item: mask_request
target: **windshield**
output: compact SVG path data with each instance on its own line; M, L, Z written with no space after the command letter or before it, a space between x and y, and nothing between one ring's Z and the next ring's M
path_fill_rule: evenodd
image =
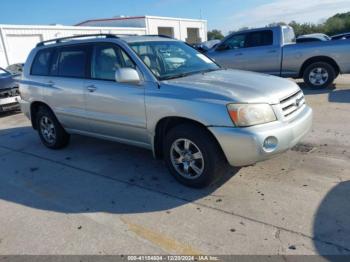
M129 44L134 51L135 51L144 63L159 80L173 79L174 78L183 77L192 74L212 71L220 69L220 67L207 57L186 44L182 42L168 41L160 41L158 42L147 42L133 43Z
M0 77L6 76L10 75L10 73L1 68L0 69Z

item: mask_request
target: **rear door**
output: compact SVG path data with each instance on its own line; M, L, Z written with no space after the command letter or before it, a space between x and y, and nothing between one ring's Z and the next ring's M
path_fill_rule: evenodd
M273 34L273 30L263 30L257 31L250 32L247 36L245 44L245 48L241 50L241 54L244 68L245 70L266 73L276 75L280 75L281 57L281 49L278 44L279 43L274 43Z
M89 126L86 116L83 84L88 74L88 62L90 50L89 45L73 45L69 46L56 48L54 52L52 53L51 64L49 71L49 76L44 83L46 87L43 95L55 113L61 123L65 128L83 131L87 131Z
M123 49L116 44L112 43L97 43L92 47L91 70L91 79L85 81L84 87L86 99L86 110L90 125L90 131L96 134L113 138L118 140L139 143L143 144L148 143L149 139L146 130L145 99L145 88L143 84L119 83L115 81L115 73L118 68L131 67L129 68L137 69L135 64Z

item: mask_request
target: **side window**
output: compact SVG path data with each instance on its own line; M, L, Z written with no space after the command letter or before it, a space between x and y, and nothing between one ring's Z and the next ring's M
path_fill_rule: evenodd
M50 49L46 49L38 52L33 62L31 69L31 73L32 75L45 76L49 75L49 66L52 53L52 50Z
M293 29L288 27L283 27L283 32L284 44L295 43L296 41L296 39L295 34Z
M94 47L91 66L91 78L95 79L115 81L115 73L118 68L123 68L128 67L135 68L135 65L128 55L120 48L114 45L97 45Z
M246 43L246 47L251 47L268 46L273 44L273 32L270 30L263 30L265 31L260 31L249 33Z
M54 65L51 70L58 76L66 77L85 78L86 76L86 67L88 55L88 49L82 46L83 47L67 47L60 50L58 56L58 65L56 69Z
M123 59L124 63L124 67L130 67L136 69L136 67L134 63L128 55L121 49L120 49Z
M227 40L225 42L226 46L227 44L228 49L235 49L244 48L245 46L246 38L246 34L238 34L233 36Z

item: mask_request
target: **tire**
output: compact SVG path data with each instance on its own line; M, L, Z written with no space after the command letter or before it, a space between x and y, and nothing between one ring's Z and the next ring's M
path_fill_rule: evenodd
M208 186L213 183L221 177L226 169L227 165L225 157L217 142L205 128L190 124L181 124L171 129L166 135L163 150L165 161L170 172L179 182L187 186L195 188L202 188ZM185 141L189 141L189 150L186 150ZM188 174L186 174L185 165L188 167ZM180 149L182 155L177 151ZM175 160L180 162L176 162L180 164L175 164ZM198 155L203 158L198 159ZM179 161L180 157L183 161ZM188 152L190 150L192 154Z
M43 144L47 147L51 149L59 149L63 148L67 146L70 140L70 135L66 132L57 119L51 110L46 107L40 107L36 115L36 123L39 136ZM50 130L50 132L47 131Z
M304 72L303 77L305 84L309 87L315 89L320 89L328 87L332 84L337 75L335 70L333 66L326 62L315 62L307 67Z

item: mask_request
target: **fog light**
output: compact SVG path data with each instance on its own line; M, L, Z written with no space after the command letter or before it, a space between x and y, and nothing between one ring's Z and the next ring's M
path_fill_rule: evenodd
M278 139L275 137L274 137L271 136L266 138L263 144L263 147L265 151L270 152L274 151L277 147L278 143Z

